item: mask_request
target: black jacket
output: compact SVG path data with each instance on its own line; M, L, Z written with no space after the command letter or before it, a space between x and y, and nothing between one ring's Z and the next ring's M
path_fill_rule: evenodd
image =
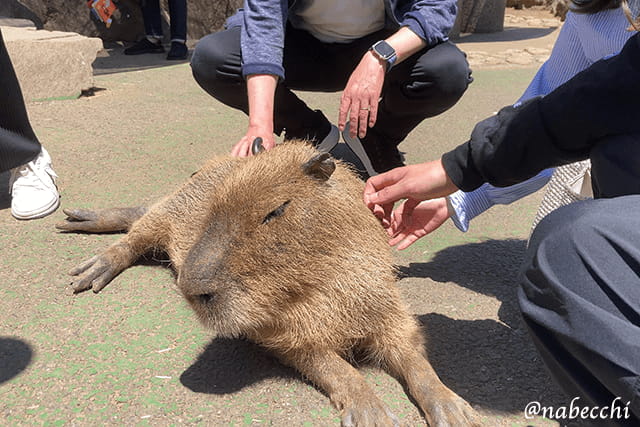
M520 105L505 107L497 114L477 124L468 142L443 155L442 159L446 172L455 184L463 191L472 191L487 181L495 186L508 186L526 180L544 169L588 158L592 147L612 135L640 132L640 32L628 40L620 54L611 58L599 61L544 97L534 98Z

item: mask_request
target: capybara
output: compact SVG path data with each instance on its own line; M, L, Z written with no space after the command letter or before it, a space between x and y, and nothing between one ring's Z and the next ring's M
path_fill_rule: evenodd
M268 349L284 363L293 367L327 393L340 414L344 426L375 426L398 425L398 420L374 393L361 374L347 361L355 353L380 366L405 383L431 426L459 426L477 425L477 415L470 405L443 384L425 357L423 337L417 324L401 301L396 285L392 254L382 227L361 201L363 184L347 166L302 141L287 142L248 158L218 157L211 160L177 191L150 208L120 208L91 211L76 209L64 210L68 217L58 228L69 231L100 232L129 231L105 251L72 270L74 291L100 291L117 275L150 250L161 250L167 253L177 273L177 286L204 325L221 337L244 337Z

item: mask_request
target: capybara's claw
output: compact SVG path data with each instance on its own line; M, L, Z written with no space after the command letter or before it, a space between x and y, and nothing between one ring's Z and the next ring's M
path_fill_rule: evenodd
M429 425L435 427L481 427L480 418L476 411L465 401L456 395L455 399L447 401L439 401L431 406L429 413L427 417L429 421Z
M97 220L98 216L96 212L91 210L78 208L79 209L70 209L64 208L63 211L68 217L68 220L85 221L93 221Z
M98 216L96 212L85 209L65 209L62 211L68 216L64 221L56 223L55 227L60 230L67 231L79 231L90 232L98 229L97 224Z
M74 276L79 276L72 283L73 293L79 293L91 289L96 293L103 289L116 275L117 271L105 257L101 256L94 256L94 257L71 270L70 274Z
M400 427L400 421L390 410L390 409L380 402L366 407L357 407L345 408L342 415L341 425L344 427Z

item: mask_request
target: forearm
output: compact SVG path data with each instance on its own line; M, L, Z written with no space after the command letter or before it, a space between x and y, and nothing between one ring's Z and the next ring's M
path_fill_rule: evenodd
M427 42L421 38L408 27L403 27L386 39L387 43L393 47L397 55L396 64L397 64L403 61L427 46Z
M265 131L273 132L274 99L277 82L277 77L273 75L264 74L248 75L247 82L247 89L249 109L249 127L259 127Z
M448 175L457 186L466 191L472 191L486 181L497 186L511 185L529 178L543 169L587 158L593 146L609 135L640 132L640 35L635 35L625 46L621 54L605 61L599 61L545 97L534 99L519 108L505 107L498 114L478 124L472 133L471 140L443 156L443 162Z

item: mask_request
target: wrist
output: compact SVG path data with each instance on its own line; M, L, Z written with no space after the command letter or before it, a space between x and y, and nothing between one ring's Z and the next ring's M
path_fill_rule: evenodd
M397 59L397 55L395 49L388 43L384 40L380 40L372 45L368 51L379 61L383 64L385 71L388 72L392 68L395 63Z

